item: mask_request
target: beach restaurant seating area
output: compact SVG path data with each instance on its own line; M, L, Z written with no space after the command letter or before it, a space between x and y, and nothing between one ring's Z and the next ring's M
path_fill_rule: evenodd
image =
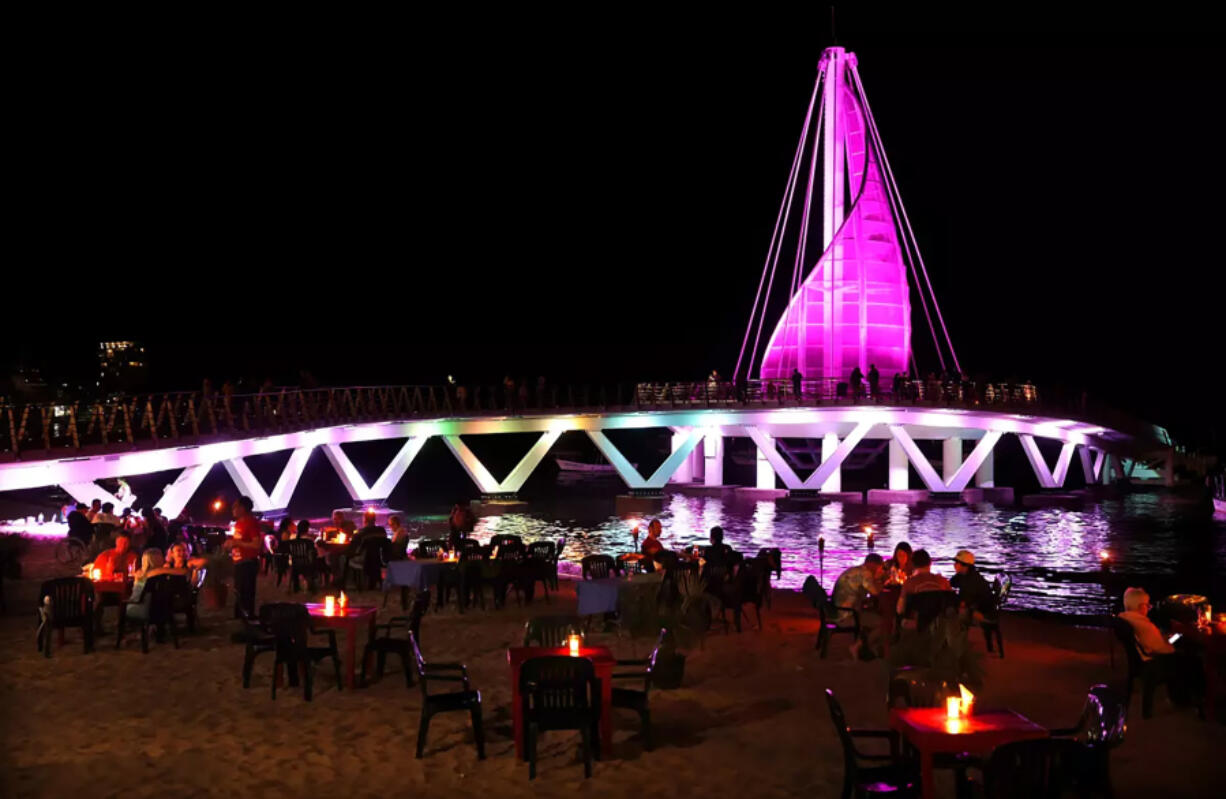
M636 771L714 794L758 782L768 795L857 795L965 796L1124 795L1150 756L1212 773L1195 755L1221 743L1220 646L1226 631L1200 596L1164 601L1158 621L1194 643L1182 663L1204 670L1199 677L1148 652L1120 617L1093 628L1009 614L1010 574L983 574L983 589L957 591L925 556L866 557L862 567L806 580L801 593L773 587L787 554L771 548L744 554L724 545L588 554L567 570L567 540L524 541L505 533L486 540L415 538L398 551L389 541L347 543L322 535L264 542L253 613L237 606L228 588L225 534L184 530L193 557L185 575L100 570L85 562L74 572L36 548L26 548L23 580L10 583L2 626L7 675L37 689L7 699L10 715L28 719L22 740L48 740L61 723L69 728L64 746L110 758L133 745L186 784L198 785L204 758L220 756L218 736L250 741L255 762L292 763L298 751L316 788L339 778L322 761L364 763L364 783L389 789L439 783L475 792L531 783L534 794L570 793L580 781L632 790ZM36 765L58 758L14 738L11 719L6 738L9 772L31 793L83 784L84 772L53 773ZM272 768L272 793L293 784Z

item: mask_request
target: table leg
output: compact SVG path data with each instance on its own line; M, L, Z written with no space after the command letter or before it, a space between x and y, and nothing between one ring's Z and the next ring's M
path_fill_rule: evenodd
M518 669L512 668L511 672L513 728L517 760L524 760L524 748L522 708L518 687Z
M374 656L373 650L369 649L369 645L375 639L376 631L376 627L377 615L371 615L368 627L367 647L364 647L364 661L363 668L365 673L371 671L371 661Z
M601 691L602 703L600 721L600 732L601 760L612 758L613 711L611 690L612 684L611 673L612 667L599 679Z
M931 753L927 752L921 752L921 773L922 793L923 799L934 799L935 793L933 767L933 757Z
M356 684L355 675L356 641L356 625L346 625L346 685L350 690L354 689Z

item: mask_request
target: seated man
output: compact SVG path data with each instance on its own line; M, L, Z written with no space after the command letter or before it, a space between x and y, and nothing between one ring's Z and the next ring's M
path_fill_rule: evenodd
M115 503L107 502L101 505L101 510L94 518L92 523L99 524L109 524L119 526L121 521L119 517L115 516L113 512Z
M958 591L960 602L971 620L982 621L995 615L995 598L990 585L974 565L974 554L968 550L960 550L955 557L955 575L950 581L950 586Z
M658 519L654 519L649 523L648 530L648 536L643 542L640 549L641 554L651 557L665 548L660 539L662 532L662 525Z
M709 537L710 546L703 548L702 556L708 565L723 566L727 565L730 548L723 543L724 532L720 526L716 526L711 529Z
M1204 692L1204 675L1199 656L1193 651L1183 650L1171 643L1148 617L1151 606L1149 596L1144 589L1132 587L1125 590L1123 597L1124 611L1117 616L1128 622L1133 631L1138 653L1143 661L1156 661L1161 675L1160 679L1166 683L1172 701L1182 704L1192 701L1200 701Z
M93 534L92 524L87 515L88 507L83 503L77 503L74 510L67 515L68 531L68 536L79 540L86 544L91 542Z
M101 572L100 579L109 580L116 576L127 576L130 567L134 570L138 555L131 549L131 538L125 531L120 531L114 538L114 547L100 552L93 562L91 569L97 569Z
M881 590L881 579L884 567L882 557L876 553L869 553L862 564L845 570L837 579L833 589L831 601L838 608L859 608L867 596L877 596ZM880 616L873 611L860 611L861 635L851 646L852 658L858 658L864 642L868 640L870 647L874 650L878 649L879 640ZM850 610L840 610L836 620L840 625L850 622L853 617Z
M913 594L931 591L948 591L952 589L948 580L941 575L931 573L931 557L925 549L920 549L913 553L914 574L903 584L897 606L897 614L900 618L905 615L908 596Z

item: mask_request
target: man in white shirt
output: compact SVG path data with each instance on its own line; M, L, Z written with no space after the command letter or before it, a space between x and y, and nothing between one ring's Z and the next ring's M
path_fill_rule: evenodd
M120 526L120 519L113 514L114 504L110 502L102 503L100 511L95 516L93 520L93 524L111 524L116 526Z

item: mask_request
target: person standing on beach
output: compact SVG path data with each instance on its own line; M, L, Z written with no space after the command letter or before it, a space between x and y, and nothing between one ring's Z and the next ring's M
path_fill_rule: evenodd
M256 585L259 568L259 556L263 533L260 524L253 514L253 501L248 496L239 496L231 507L235 520L233 537L223 547L230 551L231 559L235 562L234 577L236 594L235 617L240 618L244 612L249 617L255 616L255 605Z

